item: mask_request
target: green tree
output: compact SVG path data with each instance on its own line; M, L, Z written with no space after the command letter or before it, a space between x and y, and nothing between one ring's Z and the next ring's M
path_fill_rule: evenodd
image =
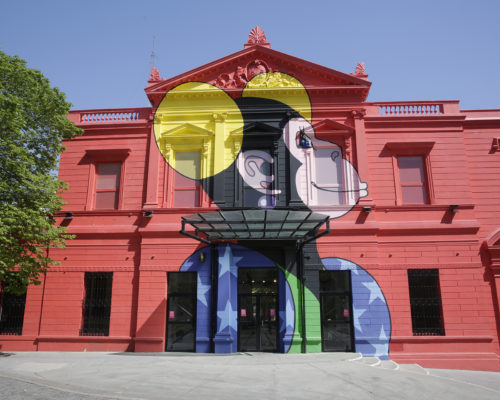
M63 149L62 139L70 139L82 131L65 117L72 105L65 100L65 95L56 88L52 88L49 82L40 71L27 68L25 61L16 56L12 57L0 51L0 279L6 292L23 293L29 284L40 284L40 277L54 261L49 258L47 250L52 247L64 248L66 240L72 237L65 233L65 227L56 226L52 216L61 209L63 202L59 195L67 186L54 175L58 165L59 156Z

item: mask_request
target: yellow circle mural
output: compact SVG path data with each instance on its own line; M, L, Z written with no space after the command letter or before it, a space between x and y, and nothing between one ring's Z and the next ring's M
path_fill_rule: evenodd
M243 117L236 103L226 92L212 85L202 82L187 82L173 88L164 96L156 111L154 121L154 131L157 145L168 164L178 172L191 179L204 179L220 173L232 164L240 152L243 132Z

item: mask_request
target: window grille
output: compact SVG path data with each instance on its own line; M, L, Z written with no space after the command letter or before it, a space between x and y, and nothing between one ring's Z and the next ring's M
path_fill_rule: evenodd
M109 336L109 330L111 303L112 279L113 273L107 273L99 272L97 273L85 273L85 297L83 307L83 325L79 335L83 336Z
M0 293L0 334L5 335L22 335L25 306L26 298L26 294L18 295L7 293Z
M440 290L439 283L439 273L438 269L409 269L408 274L409 290L412 321L413 333L416 336L422 336L427 335L432 336L445 335L442 317L442 311Z

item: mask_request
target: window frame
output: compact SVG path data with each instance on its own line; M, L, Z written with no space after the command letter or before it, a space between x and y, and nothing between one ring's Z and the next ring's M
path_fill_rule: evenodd
M97 211L102 211L119 210L123 209L123 200L126 166L126 161L130 153L130 149L90 149L86 151L85 157L89 163L89 170L88 181L87 198L85 208L86 211L94 210ZM95 209L96 204L97 169L98 164L105 164L107 163L121 163L120 178L118 193L118 201L117 208L101 209Z
M431 204L435 204L435 200L432 175L432 170L430 154L435 142L393 142L389 143L384 146L388 149L392 158L392 163L394 180L395 198L395 204L399 206L423 206ZM406 203L403 201L402 188L403 185L400 178L400 170L398 162L398 157L422 157L423 161L424 179L425 179L424 186L426 190L426 203Z
M171 169L171 185L170 190L171 196L171 208L198 208L202 206L203 202L203 190L201 178L197 181L193 180L194 186L176 186L176 174L181 174L175 170ZM191 191L196 189L198 192L197 201L195 206L175 206L176 195L177 191ZM176 149L173 153L174 166L177 160L177 153L186 153L190 152L194 153L198 153L200 158L199 161L199 173L200 177L202 176L203 166L203 157L201 149Z
M209 166L207 160L209 156L209 148L208 143L201 141L203 142L186 145L175 143L170 143L164 146L165 150L164 156L166 161L164 168L164 184L163 207L168 208L188 208L192 209L209 207L211 201L207 193L208 188L204 184L202 179L200 179L198 188L199 190L199 197L198 206L194 207L178 207L174 206L175 200L175 174L177 173L174 167L171 166L173 161L175 166L175 154L178 152L200 152L200 177L204 176L208 176L208 170ZM189 138L185 140L189 142Z
M352 196L352 192L348 192L351 188L349 184L353 180L348 177L344 167L345 151L343 146L329 140L330 144L326 145L317 146L313 149L308 149L306 153L306 176L307 186L311 188L312 182L318 183L321 187L340 190L339 195L340 203L336 206L341 206L351 204L350 198L348 197ZM328 150L334 151L338 149L339 153L337 166L340 177L340 181L336 184L328 184L324 182L318 182L319 174L317 166L317 157L312 155L315 149ZM320 209L325 206L319 203L319 199L312 190L307 193L307 205L313 208Z
M95 172L96 176L95 180L94 199L94 210L115 210L120 209L120 197L121 199L120 193L122 185L122 179L123 163L117 162L99 162L95 164ZM109 189L110 188L102 189L98 188L97 185L99 178L99 166L105 165L108 164L120 164L120 176L117 188L113 188ZM114 204L117 206L110 208L97 208L97 197L98 193L115 193L118 197L118 201L115 200Z

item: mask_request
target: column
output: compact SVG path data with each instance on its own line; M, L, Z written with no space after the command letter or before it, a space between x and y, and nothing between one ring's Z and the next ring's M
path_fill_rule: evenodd
M151 129L150 127L149 143L147 165L146 199L144 204L144 208L158 208L158 182L159 170L160 152L157 146L154 131L153 115L151 115L150 118Z
M230 245L227 244L218 246L218 288L217 292L216 333L214 339L214 353L231 353L237 351L237 268L234 262Z
M359 204L368 203L372 203L373 201L370 194L369 172L368 161L368 156L366 140L366 135L364 117L367 111L363 110L353 110L352 114L355 126L355 136L357 167L358 173L362 182L368 183L368 196L364 197L359 200Z

